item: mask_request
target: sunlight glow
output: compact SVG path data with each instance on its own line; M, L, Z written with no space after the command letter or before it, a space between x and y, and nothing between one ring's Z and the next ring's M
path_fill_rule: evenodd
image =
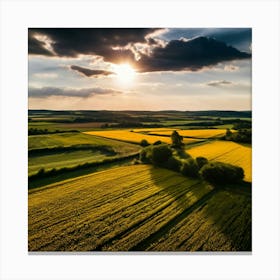
M114 70L114 71L117 75L118 80L121 82L126 84L131 83L134 78L135 74L135 70L128 64L121 64L119 65L115 65Z

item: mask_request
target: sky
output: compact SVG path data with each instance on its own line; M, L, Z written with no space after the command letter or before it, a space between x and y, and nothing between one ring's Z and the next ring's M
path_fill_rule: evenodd
M180 110L184 111L197 110L251 110L251 46L252 38L251 29L247 28L29 28L28 35L28 97L29 109L72 110Z

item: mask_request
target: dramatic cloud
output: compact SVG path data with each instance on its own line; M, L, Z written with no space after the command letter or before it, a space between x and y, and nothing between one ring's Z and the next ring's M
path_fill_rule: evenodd
M174 40L167 41L154 37L161 32L167 31L164 29L134 28L97 28L89 29L85 28L81 29L77 28L47 28L45 29L29 29L29 54L51 55L63 57L76 57L80 55L93 55L102 57L104 61L112 63L129 63L137 72L170 71L197 71L206 67L211 67L221 62L226 62L236 60L252 58L250 53L242 52L235 48L213 38L207 37L196 37L192 39L183 38ZM98 72L83 67L73 66L77 69L72 69L80 72L87 76L91 76L106 75L106 72Z
M154 49L151 56L144 56L140 59L138 69L140 68L140 72L163 71L178 71L185 70L196 71L206 67L210 67L222 62L243 59L249 58L252 56L245 52L241 52L234 48L214 39L205 37L200 37L189 40L172 40L164 47L158 47Z
M233 83L229 81L224 80L220 80L218 81L211 81L206 84L206 85L214 87L218 87L223 86L233 85Z
M71 69L79 72L88 77L94 76L92 77L107 76L112 74L116 74L114 72L102 70L95 70L82 67L74 65L71 65Z
M47 49L47 46L45 42L43 41L41 41L36 38L34 33L29 31L28 38L28 53L31 54L48 56L52 56L54 55L51 51Z
M243 51L251 52L250 46L252 41L252 28L186 28L188 29L180 28L169 29L169 32L165 33L161 37L169 41L183 37L188 38L192 38L200 36L210 37L223 42L236 48Z
M56 56L61 56L76 57L81 54L90 55L98 55L103 57L107 60L116 62L124 60L133 60L134 56L130 50L122 49L112 50L116 47L124 47L130 43L142 43L146 42L146 37L160 29L156 28L80 28L49 28L39 29L33 28L29 30L29 44L33 46L35 36L45 36L52 42L51 46ZM44 44L36 42L37 43L36 48L29 48L29 54L42 54L46 53L50 55Z
M52 96L76 97L85 98L95 95L114 94L121 94L122 92L117 90L104 88L97 87L95 88L84 88L80 89L68 88L46 87L37 88L33 87L30 87L28 93L29 97L40 98L44 98Z

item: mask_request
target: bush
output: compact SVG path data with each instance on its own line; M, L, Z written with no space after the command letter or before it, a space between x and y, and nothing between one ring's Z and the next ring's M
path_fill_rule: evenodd
M139 160L144 163L151 163L151 150L150 146L147 147L142 149L139 156Z
M199 169L201 169L204 165L208 163L208 162L207 158L203 157L198 157L196 158L196 162L197 164Z
M212 184L217 185L233 183L238 183L242 181L244 177L244 170L240 167L229 164L227 164L219 162L212 162L203 166L201 170L200 169L200 173L203 179L211 183Z
M180 149L181 148L184 146L183 139L183 137L179 135L180 134L176 131L172 131L174 132L171 135L172 147Z
M154 141L153 145L161 145L163 143L159 140L155 142Z
M152 163L159 166L164 164L172 155L172 151L168 145L162 144L161 145L153 146L151 150L151 159Z
M151 163L155 165L162 166L163 166L172 155L172 151L170 147L169 146L165 144L160 144L162 145L150 146L146 147L141 150L139 158L141 162L146 163Z
M191 155L187 153L186 152L184 149L176 149L175 152L176 156L181 159L186 159L191 158Z
M198 177L198 174L199 170L198 166L196 162L193 158L189 158L189 159L183 161L182 164L181 168L180 170L183 175L193 177Z
M135 160L134 158L131 162L132 165L136 165L140 164L140 161L139 160L135 158Z
M44 168L42 168L37 172L37 176L43 176L46 172Z
M165 162L163 166L168 169L171 170L179 172L182 164L181 160L172 156L171 157L170 156L166 162Z
M149 146L150 145L146 139L142 139L144 140L141 140L140 145L143 147Z

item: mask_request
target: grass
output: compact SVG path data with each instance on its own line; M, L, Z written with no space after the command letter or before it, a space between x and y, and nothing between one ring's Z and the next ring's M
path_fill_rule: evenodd
M212 201L220 193L207 184L195 179L191 179L171 171L146 165L135 165L115 168L76 178L29 191L28 201L28 241L29 251L90 251L97 250L108 251L150 250L200 250L202 240L204 245L218 251L223 249L234 250L248 250L251 236L249 231L250 203L240 194L232 194L228 191L216 200ZM181 241L190 238L187 229L200 221L205 225L212 225L212 234L217 236L216 243L212 244L212 239L205 238L205 227L196 229L194 239L186 246L173 244L179 235ZM174 228L179 230L185 228L187 232L179 231L173 236L172 232ZM235 229L233 236L226 232ZM198 221L196 212L201 213ZM231 216L231 209L235 210ZM224 212L226 218L221 217ZM232 244L225 248L225 244ZM231 219L236 222L231 224ZM189 227L184 225L189 222ZM229 201L228 206L225 199ZM240 236L239 240L236 236Z
M29 136L28 147L29 145L29 152L33 152L33 154L30 153L28 160L28 174L31 175L36 173L42 168L49 170L53 168L57 168L70 167L88 162L100 161L106 158L114 156L115 157L122 157L136 153L140 150L139 146L114 140L107 139L81 133L63 133L59 134L50 134ZM114 152L114 154L107 153L102 147L111 147ZM58 147L68 147L69 151L54 151ZM97 149L82 149L82 145L89 145ZM75 147L75 145L80 145L81 149L77 148L70 151L71 147ZM34 153L40 149L47 149L45 151Z
M168 136L170 135L162 136L155 136L139 133L137 133L141 130L132 130L134 131L126 130L108 130L106 131L97 131L85 132L85 134L99 136L111 139L114 139L130 143L134 143L138 144L142 141L141 140L145 139L151 144L152 144L157 141L161 141L170 144L172 139ZM184 143L189 144L187 143L192 143L197 141L197 139L184 139Z
M224 125L220 125L214 126L214 128L221 129L228 129L226 128L232 129L234 125L232 124L222 124Z
M45 154L34 156L29 156L28 161L28 175L31 175L37 172L42 166L45 170L49 170L53 168L60 168L72 166L80 164L87 162L99 161L104 159L109 156L101 151L94 151L90 150L80 150L68 152L63 152L51 154Z
M46 129L50 131L61 130L62 127L57 123L54 123L46 121L37 121L39 122L33 121L29 121L28 124L28 129L33 128L42 129ZM69 130L72 129L74 128L69 128ZM67 128L64 129L67 130Z
M29 177L28 184L28 190L44 186L58 182L77 177L89 174L95 172L97 172L114 168L122 166L127 166L133 164L133 161L136 156L135 157L131 156L127 156L129 157L126 157L114 159L113 158L111 162L107 162L98 164L89 164L86 168L82 163L82 168L74 168L71 170L69 170L61 172L56 172L56 174L52 173L50 177L50 175L44 176L38 177L40 178Z
M111 146L118 150L136 151L134 150L140 148L134 145L125 144L121 142L112 140L105 139L100 137L96 137L88 134L80 133L59 133L57 134L33 135L28 137L28 146L29 150L36 149L49 148L61 146L68 146L88 144L93 145L99 146L103 145Z
M187 152L193 157L203 156L211 160L219 161L239 166L243 168L245 173L245 180L251 183L252 179L252 150L251 145L247 144L241 144L229 141L213 141L213 142L201 145L188 149Z

